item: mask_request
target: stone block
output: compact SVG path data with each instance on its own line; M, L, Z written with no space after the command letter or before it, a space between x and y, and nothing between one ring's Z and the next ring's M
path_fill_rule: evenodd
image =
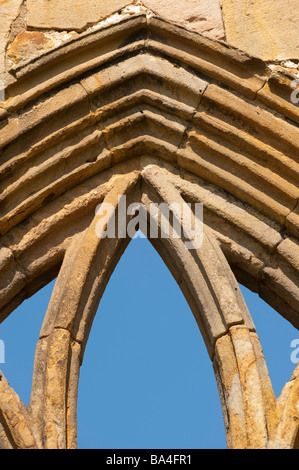
M174 2L170 2L167 0L144 0L143 4L159 16L171 22L173 22L186 28L197 32L214 39L223 39L225 36L221 10L220 0L181 0Z
M30 28L40 28L62 30L84 30L89 26L100 21L123 8L131 2L124 0L111 0L107 1L87 0L82 1L66 0L53 0L49 1L45 0L27 0L27 23Z
M224 21L226 36L228 43L239 49L243 50L251 55L266 60L299 59L299 46L298 37L299 19L298 0L289 0L287 3L283 0L276 0L274 4L272 0L265 0L262 2L259 0L223 0L222 5L224 16Z

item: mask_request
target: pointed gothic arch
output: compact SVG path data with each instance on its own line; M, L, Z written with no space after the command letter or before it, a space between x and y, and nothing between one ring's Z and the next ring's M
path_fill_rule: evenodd
M160 253L169 266L169 259L178 276L182 272L179 285L188 302L203 335L221 387L228 442L230 447L265 447L276 426L272 423L275 405L275 399L254 327L236 282L223 255L211 235L206 232L202 249L192 252L185 249L182 239L161 238L153 240L156 246L163 245ZM48 448L71 448L75 446L75 426L76 402L79 368L92 322L101 296L118 259L128 243L128 239L100 239L96 233L97 215L90 226L71 246L67 252L57 280L41 332L37 353L33 385L39 383L38 395L33 394L34 408L44 424L40 438L47 437L42 445ZM120 179L114 178L113 184L104 201L116 205L120 194L130 195L133 201L137 200L139 174L134 173ZM253 389L243 377L250 362L255 384ZM177 202L181 196L173 187L170 198ZM153 173L147 166L142 173L148 184L147 173ZM150 195L142 192L138 198L149 201ZM238 354L238 346L242 350L246 346L246 357ZM230 402L235 394L240 397L231 408ZM229 367L236 371L233 376L227 371ZM252 421L249 428L246 420ZM46 368L41 371L40 363Z
M183 249L182 242L156 239L151 241L178 282L198 322L214 366L223 407L229 447L292 447L296 441L298 378L295 373L277 401L274 397L258 338L235 278L255 291L295 326L299 325L298 248L298 172L298 108L287 101L292 89L288 78L274 75L265 63L227 46L145 14L137 14L130 19L78 37L12 70L7 91L7 101L0 107L1 179L1 290L0 317L2 321L22 301L59 274L37 349L31 403L27 410L2 378L0 385L0 420L8 447L76 447L76 395L79 365L98 300L128 240L124 239L96 239L94 232L94 208L104 200L115 200L122 191L147 205L153 198L170 203L176 200L204 203L205 249L192 254ZM15 420L21 425L14 427L4 405L9 396ZM95 265L103 267L100 276Z

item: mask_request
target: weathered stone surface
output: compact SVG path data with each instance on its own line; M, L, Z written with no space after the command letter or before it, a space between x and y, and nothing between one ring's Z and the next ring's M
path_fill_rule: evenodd
M294 74L286 74L281 71L279 72L273 73L265 85L257 94L257 98L264 103L283 113L290 119L299 124L299 108L298 104L292 102L292 95L298 93L295 89L297 83L298 77L295 73L297 69L293 70Z
M28 58L37 54L38 51L50 49L54 46L54 41L41 32L30 32L24 31L19 33L13 42L9 45L7 53L7 57L15 63L17 63L23 60L24 56Z
M157 81L156 90L161 92L165 87L165 81L169 84L168 88L171 93L170 96L178 101L182 101L190 106L197 107L201 97L207 86L207 82L184 69L184 68L175 66L162 58L158 57L154 58L149 54L140 53L137 57L133 57L126 60L121 64L114 65L97 73L92 76L85 79L81 82L84 88L89 94L93 95L100 92L104 94L108 88L108 90L115 84L125 79L127 83L126 86L128 95L134 88L134 80L140 77L149 76L148 80L152 79Z
M13 22L18 16L20 12L21 6L24 0L2 0L0 3L0 16L1 20L0 39L0 102L5 101L4 91L6 79L5 72L6 68L5 59L5 53L7 44L9 37L11 27Z
M219 2L193 1L176 4L148 0L137 2L105 20L107 16L126 4L122 2L57 1L28 0L29 31L17 20L11 28L8 61L12 66L6 101L0 108L0 142L1 146L0 189L1 196L0 233L0 320L5 319L15 307L53 279L57 279L37 347L30 405L26 408L0 375L0 446L4 448L76 448L76 409L79 369L97 305L113 271L129 241L129 237L102 238L96 231L100 216L95 210L98 203L108 202L117 208L121 194L127 196L127 205L142 202L148 211L151 203L176 204L177 220L184 221L179 209L187 201L190 221L195 223L194 202L204 204L203 241L202 247L187 247L183 239L149 235L153 244L170 270L186 298L201 331L213 364L222 404L229 448L290 448L298 445L298 371L291 377L278 401L274 395L260 343L237 281L256 292L295 326L299 326L298 253L299 148L298 109L287 101L293 86L289 69L299 70L295 62L268 65L224 43L204 36L219 39L223 33ZM184 226L184 236L190 235L190 227ZM254 21L249 8L247 21ZM88 28L102 17L104 21ZM260 23L252 36L259 34Z
M264 272L265 283L269 285L270 284L274 287L276 294L286 301L294 311L298 310L299 304L299 290L298 286L299 282L299 277L298 272L291 269L286 266L281 262L279 267L265 267ZM297 316L296 326L298 327L299 323L299 319Z
M267 60L299 59L299 44L298 37L299 19L298 4L297 0L289 0L287 3L283 0L276 0L274 5L273 0L265 0L262 2L258 0L223 0L222 4L226 36L228 43L254 56Z
M231 340L228 334L218 339L215 346L215 353L213 361L213 365L220 397L222 408L225 409L224 418L225 423L227 444L228 448L246 448L247 444L246 433L246 421L243 404L242 389L240 378L238 374L238 367L237 360L234 354Z
M26 283L26 279L24 273L20 269L15 259L11 250L5 247L0 244L0 288L1 292L0 305L1 307L5 301L4 300L6 297L6 301L11 300L15 296L18 291L23 288Z
M66 408L67 404L65 399L67 391L66 388L66 380L68 364L68 352L70 344L70 333L64 329L55 329L52 334L49 341L49 348L48 352L45 389L45 414L44 418L45 424L44 432L45 438L45 448L52 449L61 449L66 447L66 437L65 433L66 421Z
M27 23L29 27L62 30L82 30L93 24L98 22L121 9L131 2L127 0L112 0L106 1L86 0L78 2L73 0L53 0L49 1L45 0L27 0Z
M64 0L64 3L55 0L50 2L43 0L28 0L27 5L27 22L30 27L40 28L55 29L81 30L101 20L118 11L133 2L124 0L118 0L98 2L94 0L86 0L74 3L69 0ZM156 0L145 0L137 4L143 5L161 17L165 19L215 39L224 39L224 30L221 12L220 0L193 0L181 1L174 3L170 3L164 0L160 1ZM136 12L139 7L135 7Z
M269 378L262 351L256 334L241 326L232 326L227 334L217 340L215 348L215 353L213 364L219 389L222 405L226 412L227 425L230 430L227 435L228 447L233 448L265 448L267 441L268 433L273 437L277 426L278 418L276 410L276 401Z
M298 363L293 373L290 381L285 385L277 402L277 408L280 414L280 418L275 437L270 442L269 448L278 449L298 449L299 445L298 441L299 437L298 418L299 414L298 409L299 385L299 363Z
M295 270L299 271L299 243L297 239L288 237L288 238L284 239L278 246L277 248L277 252L283 256L290 264Z
M203 34L214 39L223 39L225 35L222 17L220 0L181 0L174 2L170 2L167 0L143 0L143 4L159 16L169 21L180 25L186 28Z
M298 203L295 208L287 217L286 221L286 225L288 229L293 234L298 237L299 235L299 203Z
M21 31L16 37L13 42L10 43L7 49L7 58L14 64L18 64L29 60L58 46L62 43L72 38L76 37L76 33L73 32L69 33L46 33L39 31Z
M1 53L5 49L6 43L12 22L16 19L20 11L20 8L24 0L1 0L0 5L1 22L0 43Z
M270 398L269 393L265 394L265 388L269 388L269 379L267 370L262 370L260 364L264 359L261 351L256 351L255 343L257 338L255 333L251 333L243 327L235 326L230 329L232 343L236 354L240 378L242 389L244 410L246 418L247 448L257 449L264 448L267 444L268 424L267 415L265 407L265 400ZM275 406L275 397L272 391L271 397L272 407ZM256 399L252 400L253 395Z
M0 399L1 423L5 428L9 430L10 436L10 440L13 444L13 448L36 449L37 447L29 422L26 408L14 390L10 386L0 370Z

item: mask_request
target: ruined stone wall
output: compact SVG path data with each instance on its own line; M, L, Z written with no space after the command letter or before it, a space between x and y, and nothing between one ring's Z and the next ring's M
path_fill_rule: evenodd
M146 0L142 2L79 0L0 0L1 27L0 36L0 77L2 84L0 106L0 322L4 320L21 302L58 275L37 345L30 404L27 408L0 374L0 448L76 448L76 403L80 364L98 303L112 272L130 240L120 238L102 239L94 233L98 219L94 209L103 201L118 207L118 197L126 194L128 202L142 202L148 212L150 203L202 203L204 207L204 249L186 251L183 240L151 239L187 299L204 339L217 379L229 448L293 448L299 445L298 428L299 370L297 366L278 399L274 396L260 342L236 281L256 292L298 329L299 323L299 95L299 15L296 0L281 1L241 0L198 0L182 1Z
M299 53L298 34L299 15L297 0L282 1L240 0L191 0L171 2L164 0L127 1L123 0L100 1L94 0L1 0L0 5L1 22L0 41L0 49L2 58L8 47L8 66L24 61L42 51L46 51L55 47L62 42L106 20L113 15L133 14L134 8L125 8L132 3L136 9L145 7L155 15L188 29L202 34L210 38L223 41L251 55L270 62L288 63L291 69L298 68Z

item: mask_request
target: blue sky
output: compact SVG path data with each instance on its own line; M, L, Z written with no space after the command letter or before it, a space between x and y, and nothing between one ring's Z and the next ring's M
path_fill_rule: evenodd
M87 346L80 374L78 401L78 448L129 449L167 449L226 448L225 434L219 397L212 366L194 318L179 288L161 259L147 239L137 238L132 241L121 259L112 276L100 303ZM11 385L18 393L25 403L29 402L35 348L43 318L55 283L51 283L30 299L26 300L0 327L0 338L5 343L5 362L0 367ZM253 293L241 287L262 344L275 394L278 396L284 384L290 377L295 366L290 357L292 352L291 341L299 337L299 332Z

